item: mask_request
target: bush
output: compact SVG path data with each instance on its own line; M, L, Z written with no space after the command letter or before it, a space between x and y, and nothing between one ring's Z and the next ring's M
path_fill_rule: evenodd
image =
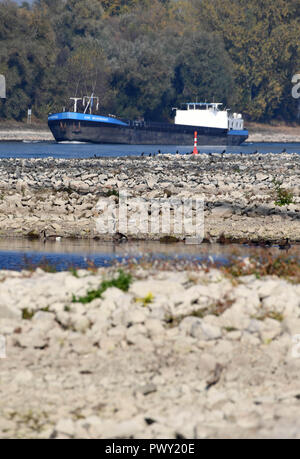
M280 207L292 204L294 203L294 197L292 192L281 187L282 184L283 183L274 179L273 182L275 189L276 194L276 198L275 203L274 201L275 206L280 206Z

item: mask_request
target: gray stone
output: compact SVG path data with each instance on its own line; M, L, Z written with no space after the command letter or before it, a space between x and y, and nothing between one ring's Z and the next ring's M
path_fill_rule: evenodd
M74 422L70 419L62 419L56 424L55 429L55 430L58 434L62 434L61 433L72 438L75 433L75 426Z

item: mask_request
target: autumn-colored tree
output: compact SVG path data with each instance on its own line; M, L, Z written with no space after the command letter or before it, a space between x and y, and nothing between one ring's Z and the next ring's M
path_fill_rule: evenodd
M299 7L299 2L295 0L266 0L262 2L258 0L207 0L193 0L194 17L198 23L208 31L216 31L221 34L228 52L234 64L236 86L238 91L238 103L251 118L257 120L266 120L271 118L276 111L285 101L287 86L290 86L291 78L295 69L295 64L299 57L299 40L300 28L298 19Z
M22 120L30 104L39 117L45 119L48 112L60 109L76 91L89 93L92 89L91 81L96 81L95 91L102 99L101 108L130 117L140 116L159 120L169 118L171 107L192 98L219 100L244 113L253 120L268 121L275 117L294 121L298 115L298 100L291 98L292 76L300 71L300 55L299 28L300 4L299 0L219 0L39 0L18 5L10 0L0 0L0 72L6 75L8 99L5 104L1 102L0 115Z
M0 39L1 43L0 52L0 73L5 74L7 83L7 102L1 111L2 116L18 119L22 119L25 115L29 106L36 105L37 109L40 113L47 109L48 88L47 85L47 75L50 75L56 59L54 41L55 43L55 36L42 10L35 8L31 11L26 8L19 8L13 2L5 1L0 4Z
M222 39L218 36L214 34L196 31L186 33L182 38L176 64L173 82L176 91L177 99L177 103L191 101L215 101L230 105L235 103L235 89L233 73L233 65L224 47Z
M69 96L81 97L94 95L99 97L102 110L108 108L111 101L112 94L109 85L110 70L104 53L100 43L89 40L90 41L85 41L72 52L66 64L66 82L69 92Z

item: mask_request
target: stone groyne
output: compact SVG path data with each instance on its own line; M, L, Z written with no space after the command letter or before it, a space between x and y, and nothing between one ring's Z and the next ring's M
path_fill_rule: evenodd
M25 236L38 237L44 229L49 234L65 237L112 239L111 231L105 231L103 221L113 219L112 228L118 228L120 196L125 190L129 198L127 209L129 218L141 218L144 206L159 200L169 207L172 221L176 223L176 206L189 200L204 199L204 237L212 242L222 237L238 241L251 240L280 240L287 238L295 242L300 242L300 154L282 154L261 155L203 154L196 157L188 155L161 155L154 157L103 158L65 160L48 158L38 159L0 159L0 235L4 237L11 236ZM134 239L158 240L167 234L182 239L190 234L188 229L180 234L175 233L174 224L167 232L161 228L156 232L151 229L150 221L153 216L148 211L149 224L144 232L137 227L124 234ZM191 223L197 209L193 203L189 218Z

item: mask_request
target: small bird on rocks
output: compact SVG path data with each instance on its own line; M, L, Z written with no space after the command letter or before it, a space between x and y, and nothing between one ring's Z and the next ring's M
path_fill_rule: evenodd
M118 243L127 242L128 240L127 236L119 232L117 232L113 237L113 241L114 243Z
M289 237L288 239L287 237L285 241L281 241L279 244L279 249L282 250L286 250L288 251L291 247L291 245L289 241Z
M144 152L142 152L141 154L142 158L144 156Z

